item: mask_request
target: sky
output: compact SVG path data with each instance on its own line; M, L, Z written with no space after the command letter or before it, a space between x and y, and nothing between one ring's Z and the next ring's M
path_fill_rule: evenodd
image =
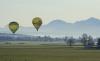
M71 22L72 23L78 21L82 19L86 19L90 17L95 17L100 19L100 0L0 0L0 26L3 27L1 26L6 26L9 22L14 21L18 21L16 22L20 23L21 26L32 26L32 22L31 24L33 18L36 17L41 17L43 21L43 24L46 24L53 20L57 19L61 19L67 22Z

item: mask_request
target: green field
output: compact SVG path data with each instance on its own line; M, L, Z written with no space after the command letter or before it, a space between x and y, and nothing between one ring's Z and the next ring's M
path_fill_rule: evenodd
M74 48L76 47L72 48L63 46L53 46L47 45L44 45L40 46L32 46L30 47L29 45L29 48L24 47L26 46L19 48L21 46L16 47L12 48L14 47L10 47L4 48L6 47L1 48L0 46L0 61L100 61L100 50L97 50L93 49L95 50L90 49L92 50L88 49L80 48L81 47Z

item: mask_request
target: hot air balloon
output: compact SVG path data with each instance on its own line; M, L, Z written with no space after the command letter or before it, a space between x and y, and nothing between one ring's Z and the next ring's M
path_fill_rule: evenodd
M9 28L13 34L19 29L19 24L16 22L10 22L9 24Z
M42 19L38 17L34 17L36 18L33 18L32 23L36 29L38 32L38 30L42 24Z

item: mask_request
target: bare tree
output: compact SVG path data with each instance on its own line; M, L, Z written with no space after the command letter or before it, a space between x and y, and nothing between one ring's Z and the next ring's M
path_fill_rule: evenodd
M67 35L64 39L64 41L66 44L67 45L68 38Z
M67 45L71 47L72 47L72 46L74 43L75 39L72 37L70 37L67 41Z
M93 37L91 36L86 35L88 34L83 34L81 40L82 44L83 42L84 47L93 47L94 43L93 41Z
M98 48L100 48L100 38L98 38L97 45Z
M94 46L93 36L92 38L92 36L88 36L88 40L87 43L88 41L87 47L90 48Z
M88 38L87 34L84 33L81 38L81 43L82 41L84 47L85 46L87 45Z

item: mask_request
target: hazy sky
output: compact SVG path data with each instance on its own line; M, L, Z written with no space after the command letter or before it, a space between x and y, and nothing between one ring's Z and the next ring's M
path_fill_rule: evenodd
M8 24L11 21L16 21L20 23L20 25L25 26L32 26L31 22L32 18L33 18L37 16L41 17L43 19L43 23L45 24L55 19L60 19L64 20L68 22L74 22L81 19L85 19L91 17L93 17L100 18L100 0L0 0L0 25L4 26Z

